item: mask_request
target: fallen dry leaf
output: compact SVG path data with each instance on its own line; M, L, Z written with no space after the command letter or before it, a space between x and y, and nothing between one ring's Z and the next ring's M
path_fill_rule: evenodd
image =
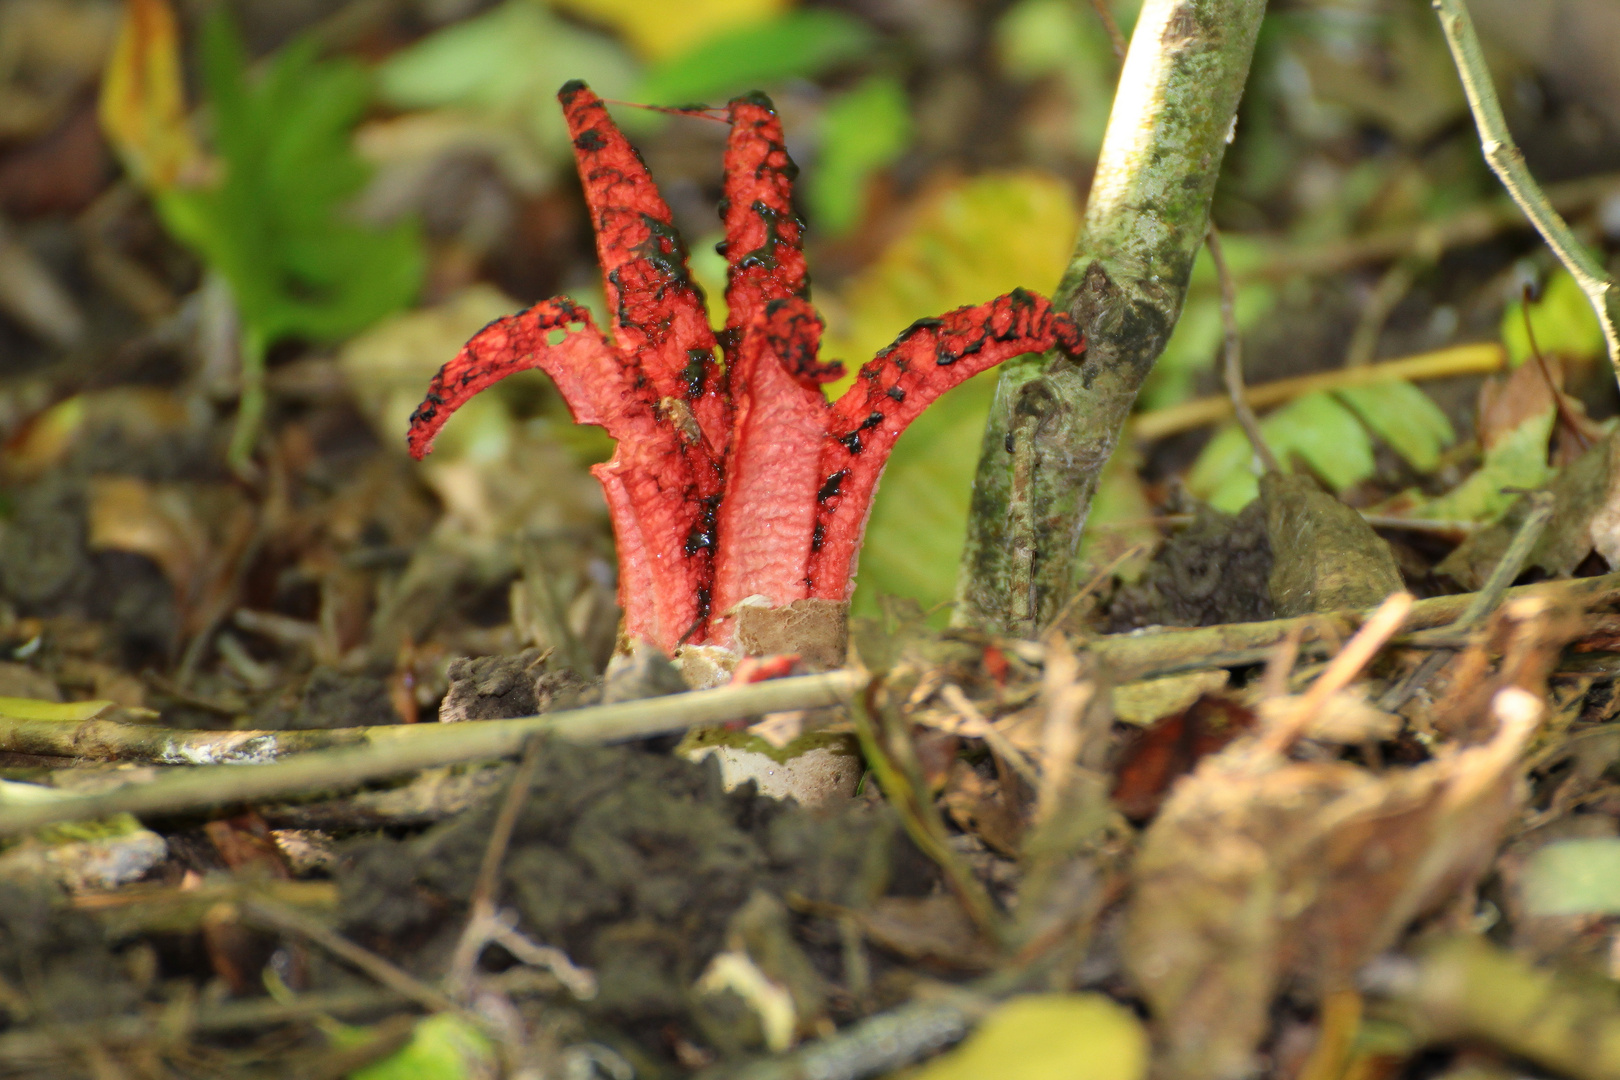
M1448 750L1424 766L1378 775L1345 763L1293 763L1248 740L1208 759L1175 789L1145 836L1135 867L1125 943L1126 967L1159 1020L1161 1076L1183 1080L1247 1076L1256 1068L1253 1056L1268 1027L1271 1001L1287 978L1312 998L1346 986L1359 966L1390 945L1413 919L1437 908L1481 875L1523 796L1517 763L1543 712L1539 699L1510 686L1492 700L1499 730L1487 744L1465 750Z

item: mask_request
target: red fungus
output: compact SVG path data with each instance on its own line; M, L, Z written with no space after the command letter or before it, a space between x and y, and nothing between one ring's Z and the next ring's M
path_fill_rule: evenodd
M613 340L598 331L585 309L557 297L483 328L437 375L411 421L409 447L421 459L449 415L474 394L513 372L538 367L552 377L577 422L601 425L618 443L613 458L593 469L606 494L618 548L626 633L672 653L681 643L731 644L734 606L759 595L776 607L807 597L848 600L872 495L898 435L930 402L966 379L1012 356L1059 347L1077 356L1085 345L1077 325L1043 298L1020 289L985 304L918 321L862 368L855 385L831 404L820 385L842 376L842 365L818 360L822 321L809 302L801 223L792 210L793 166L770 100L757 92L730 102L723 210L728 277L724 372L719 368L701 291L690 280L684 246L644 165L590 89L574 81L559 92L597 237Z

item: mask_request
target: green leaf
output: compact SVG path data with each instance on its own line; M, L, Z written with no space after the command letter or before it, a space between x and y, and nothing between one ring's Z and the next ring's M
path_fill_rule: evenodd
M969 499L985 423L994 393L997 374L995 369L972 378L931 405L902 434L887 465L872 512L860 560L853 610L862 615L877 615L879 595L912 596L928 609L952 597L966 528Z
M1607 837L1563 840L1546 844L1533 853L1525 868L1522 887L1525 905L1530 915L1620 915L1620 838Z
M223 175L209 188L173 188L157 196L158 209L171 232L198 252L230 285L248 334L267 344L291 334L322 341L341 338L408 304L421 281L423 260L416 229L411 222L376 230L346 218L341 204L358 193L368 172L350 145L350 131L366 106L369 85L362 69L348 60L320 60L313 38L295 42L273 58L263 77L251 83L246 78L248 58L223 6L209 18L203 33L203 77L212 116L213 141Z
M855 225L864 209L867 181L873 173L891 164L904 152L912 137L912 123L904 89L899 80L891 76L874 76L830 102L821 120L821 151L809 180L808 196L815 223L828 233L842 233Z
M410 109L454 107L519 120L543 147L561 158L569 152L567 130L554 94L568 79L583 78L599 93L610 98L625 95L636 78L636 64L620 46L604 36L567 23L531 0L509 0L483 13L452 24L390 57L375 70L379 97L393 106Z
M1429 472L1438 466L1441 449L1455 440L1455 432L1448 418L1429 396L1416 386L1401 379L1338 390L1336 396L1354 411L1360 420L1419 472Z
M765 21L710 37L649 71L636 94L639 101L674 106L721 100L730 95L796 77L807 77L866 54L876 42L876 35L863 22L837 11L819 8L791 11Z
M1046 293L1061 276L1079 220L1071 188L1049 173L1021 172L984 175L938 191L912 212L910 228L837 294L818 297L830 324L823 356L847 359L851 375L829 391L835 396L854 380L857 368L914 320L991 299L1020 285ZM994 370L968 381L931 406L899 439L879 487L862 554L854 606L861 612L875 612L877 594L910 596L928 608L951 599L966 522L968 501L996 376Z
M1353 414L1328 393L1320 392L1304 396L1272 413L1260 421L1261 434L1277 459L1285 465L1298 457L1336 493L1373 474L1375 465L1370 435ZM1196 460L1187 477L1187 489L1220 510L1234 514L1258 495L1258 463L1244 434L1234 423L1221 429Z
M1556 354L1579 359L1588 359L1603 356L1606 348L1601 327L1588 300L1568 271L1559 268L1550 278L1540 299L1530 305L1530 319L1536 342L1544 355ZM1501 336L1513 366L1517 366L1532 355L1524 323L1523 304L1517 301L1506 308L1501 323Z
M1503 488L1537 489L1549 481L1556 471L1547 464L1548 445L1556 418L1556 411L1550 406L1545 412L1527 420L1498 441L1485 455L1481 467L1450 492L1430 500L1420 502L1408 512L1412 516L1438 519L1489 522L1501 516L1520 496L1516 493L1504 493Z
M817 297L830 326L823 356L844 358L854 371L913 321L959 307L984 302L1020 286L1048 295L1062 277L1080 220L1071 186L1052 174L1034 171L986 173L962 183L935 190L912 211L909 228L835 295Z
M348 1080L472 1080L493 1074L495 1063L494 1049L487 1037L468 1021L449 1013L441 1013L424 1019L416 1024L411 1042L393 1055L348 1074Z
M1149 1042L1140 1022L1130 1010L1099 993L1053 994L1017 996L996 1007L961 1045L918 1068L902 1074L906 1080L980 1080L989 1076L1001 1080L1139 1080L1146 1075Z

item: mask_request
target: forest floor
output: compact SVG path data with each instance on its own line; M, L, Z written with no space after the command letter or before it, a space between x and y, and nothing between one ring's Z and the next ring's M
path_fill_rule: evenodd
M1105 28L1078 3L747 6L775 67L754 70L698 32L578 4L237 5L255 81L287 75L290 95L235 114L270 148L298 145L299 83L355 95L352 116L309 121L366 223L317 303L292 286L257 310L220 255L235 218L185 235L166 189L98 119L97 89L122 8L89 0L11 0L0 19L17 56L0 60L0 1075L40 1077L787 1077L1221 1078L1620 1077L1620 437L1620 396L1585 301L1493 186L1432 19L1367 3L1347 22L1311 3L1270 15L1215 209L1233 276L1200 259L1181 324L1104 479L1070 608L1028 639L944 625L993 373L951 392L900 441L872 516L844 654L760 658L727 682L621 642L613 535L590 467L612 450L533 372L469 404L426 463L405 454L406 422L435 371L487 322L558 292L601 306L590 224L550 96L577 73L630 100L712 100L768 83L804 169L810 255L830 350L864 358L918 317L1056 280L1074 233L1116 65ZM1620 252L1620 94L1583 58L1620 33L1574 2L1542 5L1590 31L1500 57L1510 116L1554 201L1613 267ZM720 125L616 110L692 243L692 274L716 299ZM1219 381L1225 283L1263 440L1290 473L1263 475ZM233 448L256 328L275 326L262 353L267 411L244 456ZM281 176L254 197L326 208L317 185ZM372 269L364 287L338 282L346 257ZM320 59L286 60L301 32ZM207 36L185 8L182 39Z

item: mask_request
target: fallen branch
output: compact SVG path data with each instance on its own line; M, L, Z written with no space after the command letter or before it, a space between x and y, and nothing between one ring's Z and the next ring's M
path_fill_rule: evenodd
M1314 644L1319 652L1330 639L1344 640L1373 613L1348 611L1307 615L1285 619L1204 627L1167 629L1099 637L1087 645L1114 680L1121 682L1192 670L1264 662L1269 649L1286 638L1293 627L1303 626L1302 649ZM1543 582L1509 589L1505 597L1537 595L1574 606L1588 607L1620 599L1620 572L1600 576ZM1476 594L1459 594L1416 601L1401 625L1402 633L1454 624L1474 601Z
M67 1025L33 1025L9 1030L0 1035L0 1061L11 1068L34 1062L81 1058L84 1045L124 1045L148 1042L158 1038L177 1040L185 1035L252 1030L294 1022L316 1021L331 1017L372 1014L401 1007L407 1001L391 991L365 988L302 994L287 1002L262 998L228 1002L192 1010L175 1007L142 1015L119 1017L96 1022Z
M1500 344L1492 342L1461 345L1383 362L1282 379L1247 387L1244 396L1251 408L1264 409L1319 391L1329 391L1400 379L1418 381L1466 375L1495 373L1505 368L1508 356ZM1129 431L1137 439L1152 440L1222 421L1233 415L1232 402L1227 395L1205 397L1135 416Z
M99 818L122 812L138 814L174 813L302 793L350 790L369 782L437 766L515 756L535 733L588 743L609 743L788 710L817 708L847 703L868 677L863 671L846 670L516 719L449 725L399 725L344 729L352 745L309 753L286 761L190 769L143 783L36 804L0 806L0 835L15 835L52 823ZM0 750L30 746L29 753L76 754L74 733L86 726L57 723L54 740L47 721L0 724ZM149 730L131 742L150 745L152 731L203 741L223 733ZM273 740L284 733L261 732L251 733Z

